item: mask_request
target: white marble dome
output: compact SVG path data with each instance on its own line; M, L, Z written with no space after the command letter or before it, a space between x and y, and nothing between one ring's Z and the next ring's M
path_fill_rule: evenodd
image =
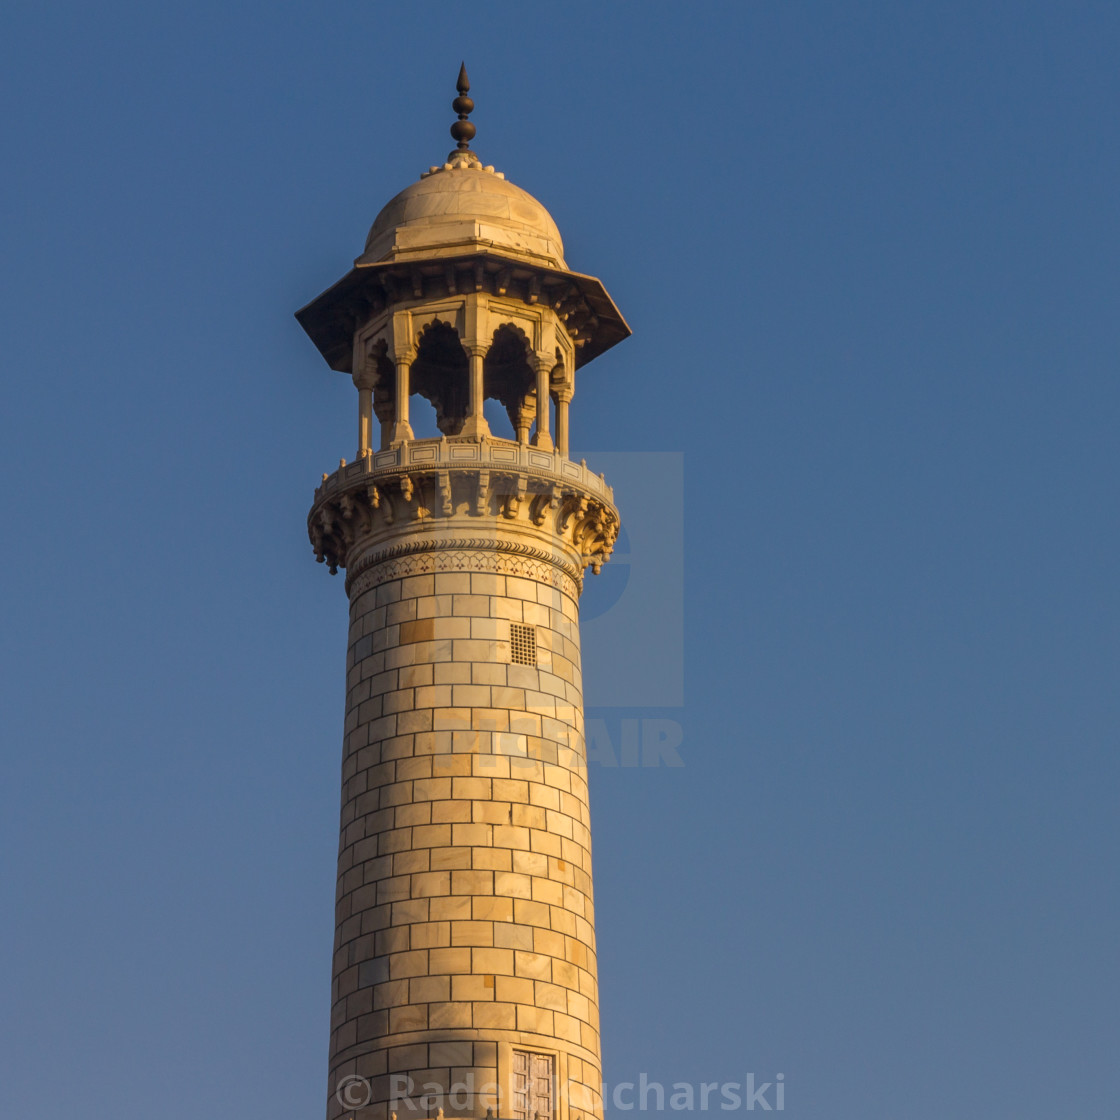
M356 263L367 264L456 255L487 250L526 261L566 270L561 235L551 216L541 203L490 167L484 167L473 158L459 158L429 171L387 203L377 216L368 235L364 252Z

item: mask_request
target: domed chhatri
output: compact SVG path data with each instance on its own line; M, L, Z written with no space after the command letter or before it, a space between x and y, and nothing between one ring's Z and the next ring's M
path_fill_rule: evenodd
M566 270L560 234L550 214L535 198L510 182L492 166L485 166L467 144L476 134L475 126L467 118L475 103L465 96L470 87L464 64L458 79L459 96L452 103L459 116L450 131L459 143L442 166L434 166L396 196L380 211L369 233L359 265L490 248L496 251Z
M299 321L333 369L352 374L354 322L387 307L470 291L488 293L528 304L553 307L562 320L575 349L574 366L580 367L630 334L628 326L598 279L568 270L561 235L551 215L537 199L481 160L468 144L477 131L467 117L474 107L464 66L459 75L459 95L452 103L458 117L450 131L459 144L441 165L432 166L382 208L369 231L363 251L349 274L296 314Z

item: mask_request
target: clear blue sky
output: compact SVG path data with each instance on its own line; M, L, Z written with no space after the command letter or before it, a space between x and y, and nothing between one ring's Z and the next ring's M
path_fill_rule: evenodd
M585 371L572 410L579 453L681 452L684 464L684 706L599 710L604 726L667 716L683 727L682 768L595 768L592 782L606 1079L723 1082L785 1073L787 1114L799 1120L1113 1120L1118 1110L1118 565L1120 6L1101 2L489 4L12 2L0 36L3 616L0 632L0 1115L45 1120L289 1120L323 1114L346 616L342 583L314 564L303 523L317 477L355 449L354 389L324 366L291 314L346 271L380 205L449 150L450 99L460 58L469 62L480 153L551 208L573 267L602 277L635 334Z

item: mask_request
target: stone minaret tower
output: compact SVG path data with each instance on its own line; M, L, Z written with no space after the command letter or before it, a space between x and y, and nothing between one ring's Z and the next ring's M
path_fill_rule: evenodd
M331 368L351 375L358 392L358 447L355 460L321 479L307 523L317 559L345 572L350 612L328 1109L329 1120L492 1116L517 1120L580 1120L602 1116L589 816L582 705L578 603L584 573L607 560L620 525L609 486L584 464L569 460L569 412L577 370L630 332L599 280L568 270L557 227L542 205L473 153L469 83L463 69L455 101L457 149L381 209L352 271L296 315ZM418 394L434 407L440 438L414 438L409 403ZM509 419L511 439L492 435L482 408L486 399L499 401Z

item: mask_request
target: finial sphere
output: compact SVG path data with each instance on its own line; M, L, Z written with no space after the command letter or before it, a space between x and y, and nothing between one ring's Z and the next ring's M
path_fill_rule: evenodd
M467 144L476 134L476 128L472 123L462 118L450 127L450 134L459 144L459 148L466 148Z

